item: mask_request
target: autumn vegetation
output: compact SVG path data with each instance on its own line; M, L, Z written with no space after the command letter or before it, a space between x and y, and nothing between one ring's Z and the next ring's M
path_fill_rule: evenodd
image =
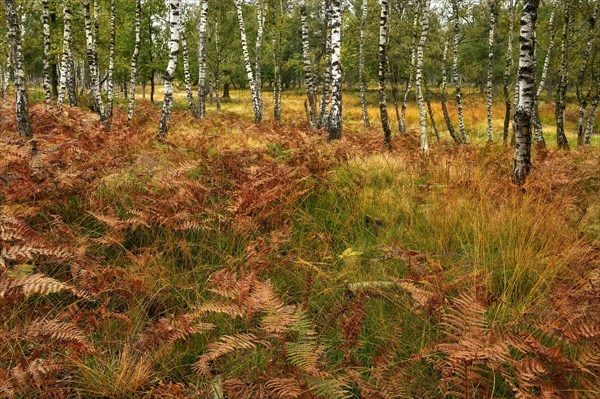
M599 384L600 279L598 238L600 215L597 147L535 153L532 174L523 192L510 182L512 149L479 145L457 146L446 139L433 143L428 158L411 149L418 145L417 110L409 104L409 136L394 138L390 149L383 147L379 128L362 128L359 97L345 96L347 132L340 142L329 143L325 131L307 132L305 121L294 116L302 110L302 96L289 94L281 125L268 120L255 125L249 98L209 113L206 121L198 121L176 106L170 138L162 144L153 139L161 111L144 100L128 128L126 106L117 105L110 135L90 111L70 107L62 116L37 103L30 111L39 153L33 157L26 139L17 135L11 102L2 105L0 131L1 264L0 291L0 390L6 397L233 398L289 398L510 397L597 397ZM467 125L480 121L480 144L486 140L484 103L466 101Z
M587 0L376 1L322 0L168 0L3 0L0 9L0 59L0 398L246 399L545 398L600 398L600 141L597 109L600 99L598 3Z

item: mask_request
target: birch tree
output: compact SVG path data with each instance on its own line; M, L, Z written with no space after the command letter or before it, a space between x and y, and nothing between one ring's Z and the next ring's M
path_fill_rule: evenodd
M52 100L51 68L50 62L51 42L51 38L49 10L49 0L42 0L42 14L43 36L43 88L46 106L48 110Z
M86 43L88 64L90 72L91 82L91 96L94 102L97 111L102 121L105 121L106 117L103 100L102 99L100 89L100 85L99 72L97 62L96 42L93 34L93 30L97 30L93 26L90 7L90 0L83 0L84 11L85 29Z
M515 154L513 174L514 181L519 185L523 185L530 172L531 164L531 139L532 131L531 126L533 106L535 95L535 83L536 69L534 53L535 44L535 34L537 15L539 0L524 0L524 5L521 17L520 43L519 60L518 82L519 98L514 118L515 122Z
M509 90L509 82L512 69L513 39L515 19L515 10L517 7L518 1L510 0L509 5L509 26L507 44L505 69L504 72L503 91L505 102L505 116L503 130L503 142L506 146L508 139L510 123L511 109L511 104L512 106Z
M320 128L324 128L328 122L329 118L330 86L331 86L331 50L332 48L331 43L332 33L331 28L332 24L331 20L332 16L332 7L331 0L323 0L323 5L325 17L324 20L324 47L325 67L323 75L322 92L320 104L319 120L318 127Z
M442 64L442 72L441 95L441 105L444 118L447 127L450 135L455 142L459 144L462 142L455 129L451 121L447 107L447 78L448 72L447 61L447 57L449 46L449 39L446 39L444 46Z
M559 148L564 149L569 149L569 144L565 134L564 122L566 105L566 93L568 85L568 58L567 51L569 44L569 31L572 22L571 5L569 1L564 1L564 8L562 36L560 51L560 61L559 82L557 92L557 98L555 111L557 126L557 143Z
M72 17L71 4L70 0L65 0L63 4L63 45L60 69L60 74L59 89L57 101L58 110L62 113L64 100L67 93L67 87L69 84L69 78L70 60L72 56L71 51L71 25ZM70 71L72 75L74 71Z
M241 43L245 67L248 83L250 87L254 114L254 119L255 123L259 123L262 119L262 106L260 103L260 99L257 92L248 49L245 25L244 20L242 6L242 0L235 0L238 20L240 31Z
M417 50L416 73L416 84L418 107L419 108L420 124L421 149L424 153L428 153L429 149L428 145L427 126L427 113L424 102L424 80L423 76L424 60L424 50L427 39L429 28L429 14L430 0L423 0L422 9L422 13L421 34Z
M316 99L316 93L312 68L309 41L308 19L307 14L305 0L301 0L300 5L301 28L302 42L302 52L304 77L307 95L309 110L309 125L311 129L316 128L318 124L317 120Z
M550 35L550 39L547 50L539 82L534 101L534 127L536 146L540 148L545 148L546 144L544 139L541 121L539 115L539 100L546 83L550 63L552 54L555 44L555 38L556 30L554 25L557 6L556 4L550 3L550 7L552 8L549 20L548 31Z
M131 64L128 109L128 124L130 124L133 118L135 103L135 90L137 79L137 73L141 41L141 0L135 0L135 19L134 23L135 27L135 37L134 50L131 59Z
M412 89L412 84L416 60L419 18L419 14L421 5L421 1L427 1L425 0L416 0L416 7L413 22L413 33L411 49L411 56L409 73L409 77L407 83L406 89L401 109L401 113L400 132L403 136L406 134L406 113L409 96Z
M591 142L591 138L594 132L594 128L596 115L599 103L600 103L600 75L597 71L593 71L594 77L594 82L596 94L592 101L590 112L588 118L585 134L584 144L589 145Z
M198 104L197 115L198 119L205 119L206 115L206 39L208 10L208 0L200 0L199 40L198 45ZM219 41L216 45L217 47L218 66L217 91L220 89L220 39L217 25L216 30L216 36ZM218 108L220 108L220 98L218 101Z
M107 81L107 94L106 129L109 130L113 115L114 97L114 79L115 57L116 33L116 0L111 0L110 23L110 36L109 57L109 61Z
M169 130L173 99L173 80L176 69L179 52L179 44L180 4L179 0L169 0L169 7L170 37L168 45L169 51L169 59L164 78L164 99L162 113L159 126L159 130L157 134L158 139L166 138Z
M589 63L589 59L591 54L595 36L596 20L600 4L596 2L592 16L588 20L589 25L588 30L588 34L579 72L576 84L576 94L579 106L578 111L578 123L577 140L579 146L585 145L586 114L587 104L588 106L589 95L584 95L583 88L585 78Z
M220 20L220 15L216 18L214 27L215 47L215 53L216 51L215 60L215 69L214 74L215 78L216 106L217 110L221 110L221 99L220 95L221 85L221 50L220 27L221 27ZM201 99L199 97L199 110L201 106L200 102Z
M453 77L455 85L455 96L456 100L459 125L459 129L460 137L463 143L467 144L467 139L463 114L462 97L462 91L461 82L459 74L459 56L458 52L460 27L459 0L452 0L453 16L453 31L454 35L453 50Z
M379 69L378 73L379 77L379 104L382 126L384 133L384 141L388 146L391 142L392 134L388 117L386 98L386 83L387 61L388 31L388 21L389 5L388 0L381 0L380 24L379 39Z
M332 81L331 104L331 110L329 116L329 120L327 128L330 140L340 139L342 134L342 79L341 56L341 36L342 14L342 7L341 0L331 0L332 11L331 26L331 75Z
M256 95L258 99L260 109L261 119L262 119L263 110L262 87L262 50L264 31L264 12L263 8L264 6L262 0L259 0L256 7L257 19L257 33L255 45L255 85Z
M282 84L282 54L283 28L282 24L283 12L283 4L282 0L274 0L274 23L273 46L274 74L273 103L274 101L274 118L277 122L281 120L281 106Z
M8 28L8 36L14 72L14 80L16 104L16 118L18 130L21 136L30 138L33 137L29 113L29 105L25 79L25 75L21 36L20 16L18 14L16 0L5 0L5 11ZM32 140L32 153L36 152L35 142Z
M496 21L498 13L498 4L497 0L488 0L490 9L490 11L488 45L488 56L487 79L486 83L487 103L487 138L489 144L493 143L493 72L494 52L495 30Z
M363 122L366 127L370 127L370 123L367 109L366 92L367 87L365 73L365 63L364 59L365 55L365 33L368 10L368 0L362 0L360 33L359 56L359 71L360 89L361 105Z
M187 38L185 24L185 17L180 16L179 26L178 26L180 38L180 44L182 55L182 60L184 76L184 84L186 92L186 96L188 104L189 109L192 115L197 116L198 114L196 111L195 101L193 97L191 79L189 59L189 54L187 42Z

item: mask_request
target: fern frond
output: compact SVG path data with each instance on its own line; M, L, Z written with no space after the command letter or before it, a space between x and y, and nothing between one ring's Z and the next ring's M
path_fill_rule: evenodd
M28 337L33 338L44 337L60 341L66 341L75 342L87 350L91 350L92 347L87 338L82 330L72 323L55 320L41 320L33 322L27 326L25 333Z
M208 375L210 374L210 363L230 353L240 350L251 350L256 348L257 344L261 343L261 341L256 335L249 333L241 333L237 334L222 336L219 342L214 342L209 344L208 349L198 360L194 366L194 368L199 374Z
M283 399L295 399L301 396L304 391L295 378L275 378L270 380L265 383L265 387L268 389L270 394L276 398Z

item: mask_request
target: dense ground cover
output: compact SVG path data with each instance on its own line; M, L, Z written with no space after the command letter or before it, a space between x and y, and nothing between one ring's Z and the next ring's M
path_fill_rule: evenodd
M27 144L15 132L11 105L0 108L0 376L0 392L7 397L128 397L326 398L349 397L378 398L417 397L596 397L600 392L600 210L597 136L591 148L557 151L552 148L535 154L533 171L523 192L511 183L512 149L485 145L485 106L473 97L465 109L472 145L455 146L444 131L426 159L419 152L416 132L393 141L391 150L384 148L380 128L362 129L357 96L345 96L345 135L340 142L328 143L323 132L306 132L301 96L288 95L282 125L269 121L253 125L247 100L226 104L222 112L211 111L206 122L195 121L179 104L167 142L154 141L160 110L142 101L131 128L126 126L126 115L118 107L111 131L106 133L94 114L73 108L63 115L47 112L42 104L32 107L32 122L40 153L32 158ZM418 124L417 112L411 108L408 117L409 127ZM551 122L552 107L542 108L544 121ZM567 120L577 123L572 110Z

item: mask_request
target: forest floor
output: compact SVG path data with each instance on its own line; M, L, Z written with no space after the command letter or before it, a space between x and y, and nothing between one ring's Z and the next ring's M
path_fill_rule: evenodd
M137 398L277 398L525 397L598 397L600 390L600 139L596 135L590 148L555 151L551 105L542 106L549 151L534 151L533 170L523 191L510 182L513 150L500 144L485 146L485 102L476 97L466 101L465 117L472 145L455 146L438 119L442 141L431 140L431 154L424 158L418 149L416 108L409 105L409 137L395 137L391 149L384 148L376 109L371 109L373 129L362 128L358 97L345 95L343 140L328 144L325 132L306 132L302 95L284 96L282 124L270 120L271 106L266 107L267 120L260 125L252 124L249 103L243 94L218 112L210 104L207 121L196 121L185 109L185 99L179 95L168 141L154 141L161 109L145 101L138 101L133 125L127 128L126 111L119 105L110 133L87 110L72 108L60 116L38 104L32 106L32 124L40 153L32 158L28 144L16 134L12 104L0 106L0 397ZM571 110L567 118L571 133L577 117ZM502 118L494 121L501 142Z

